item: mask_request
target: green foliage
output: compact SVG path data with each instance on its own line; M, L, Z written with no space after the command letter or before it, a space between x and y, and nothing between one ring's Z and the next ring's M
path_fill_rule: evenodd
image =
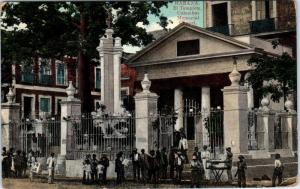
M115 32L115 35L121 37L123 44L130 44L136 46L146 45L153 40L152 35L146 33L145 29L137 26L138 21L146 25L150 24L147 18L148 14L153 14L161 18L160 8L166 6L167 2L154 2L149 1L145 2L53 2L29 2L7 3L3 6L1 30L2 34L2 63L16 63L29 61L34 54L44 58L53 57L59 58L65 55L74 56L78 56L78 52L81 51L91 60L99 57L96 48L99 43L99 39L104 33L107 27L106 23L109 7L112 7L116 12L116 17L113 22L112 26ZM167 23L165 17L161 17L162 26L166 27ZM20 28L20 24L26 27Z
M248 65L253 66L254 70L251 73L250 77L247 79L248 81L256 91L258 96L261 98L266 95L270 94L272 100L278 102L281 97L287 98L286 97L290 91L296 91L297 85L297 75L296 60L286 53L284 53L280 56L270 56L266 54L252 56L248 61Z

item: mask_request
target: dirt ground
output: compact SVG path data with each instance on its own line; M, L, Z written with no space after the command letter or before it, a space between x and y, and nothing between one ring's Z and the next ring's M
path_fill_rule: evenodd
M128 181L120 185L115 185L115 181L109 181L109 184L105 186L93 185L82 185L81 180L67 179L69 180L60 179L55 181L54 184L48 184L46 179L39 178L34 180L34 182L31 182L26 178L22 179L2 179L3 189L83 189L116 188L189 188L190 186L188 183L180 185L168 184L158 184L160 185L149 184L145 185ZM271 187L271 181L252 181L247 183L247 187ZM285 186L297 186L296 177L289 179L285 181ZM228 185L217 186L211 185L201 186L201 188L206 188L221 187L228 188L237 187L235 183L232 186Z

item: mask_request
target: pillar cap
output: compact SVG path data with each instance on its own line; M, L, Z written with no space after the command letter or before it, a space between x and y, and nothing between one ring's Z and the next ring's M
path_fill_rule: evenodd
M234 56L233 68L232 72L229 74L229 78L231 82L231 86L239 86L240 78L241 80L241 75L237 69L237 64L236 59Z
M270 108L268 107L270 103L269 99L266 97L264 97L261 101L262 108L260 109L264 112L270 112Z
M74 95L76 91L75 87L73 86L73 82L71 81L69 81L69 85L67 89L66 87L66 92L68 96L67 99L67 101L73 101L75 99L74 96Z
M150 93L150 90L149 90L151 86L151 82L148 77L148 73L145 73L144 76L143 81L142 79L141 83L143 90L142 92L145 93Z
M290 113L296 113L296 112L293 108L294 104L293 103L289 98L285 103L284 105L286 108L289 114Z
M6 96L8 101L7 103L10 104L14 103L15 93L14 95L13 88L11 87L9 87L9 91Z

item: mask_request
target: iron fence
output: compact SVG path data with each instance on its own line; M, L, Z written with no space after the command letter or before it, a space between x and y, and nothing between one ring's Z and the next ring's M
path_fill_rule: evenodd
M20 150L28 153L31 151L35 152L38 157L47 157L52 152L58 154L60 151L60 135L61 137L60 128L60 119L59 115L54 117L41 119L22 119L17 122L10 122L9 124L13 133L11 133L10 143L15 150Z
M101 154L106 153L112 161L120 150L124 153L125 157L129 157L130 154L135 146L135 121L134 116L108 116L110 115L95 116L91 114L84 114L79 116L73 116L67 120L71 125L71 131L68 137L71 142L71 148L67 150L68 159L81 159L87 154Z

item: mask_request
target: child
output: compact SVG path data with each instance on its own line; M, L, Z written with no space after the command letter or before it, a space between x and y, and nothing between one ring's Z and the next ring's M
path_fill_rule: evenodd
M280 160L280 154L276 154L275 156L275 160L274 165L275 166L272 179L272 187L275 187L276 180L278 177L278 185L280 185L282 181L283 167L283 166Z
M86 158L83 163L83 179L82 183L84 184L88 184L90 183L91 175L91 169L90 160L87 158Z
M201 175L202 165L200 161L199 160L196 155L193 155L192 159L190 165L191 163L192 172L191 170L192 176L192 183L191 187L192 189L195 185L195 187L198 188L200 184Z
M104 171L104 166L102 164L98 164L97 167L98 179L98 183L101 184L105 184L104 179L104 173L103 175Z

